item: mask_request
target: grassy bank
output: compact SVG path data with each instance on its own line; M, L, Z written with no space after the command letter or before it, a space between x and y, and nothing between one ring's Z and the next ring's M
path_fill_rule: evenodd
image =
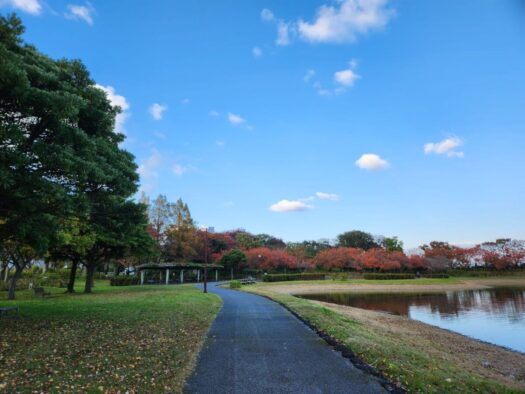
M289 293L299 289L308 292L322 292L334 286L327 281L316 283L295 283L261 284L243 287L244 290L267 296L282 304L303 318L310 324L348 347L363 360L406 389L411 392L502 393L525 392L524 372L525 359L524 355L473 340L460 335L405 318L356 308L322 303L294 297ZM423 281L392 281L377 283L370 281L350 281L345 284L336 283L338 292L346 286L357 292L361 286L366 289L368 285L379 285L383 288L398 286L400 290L407 285L418 286L420 291L425 291L425 287L448 286L477 286L477 283L467 283L459 279L427 279Z
M205 295L191 285L175 286L149 286L111 287L104 281L97 281L94 295L79 294L65 295L63 289L49 288L54 295L43 300L33 300L27 290L18 292L16 301L6 301L4 293L0 299L0 305L18 305L20 309L19 317L0 317L0 392L181 392L184 380L191 371L198 351L209 327L221 305L220 299L212 294Z

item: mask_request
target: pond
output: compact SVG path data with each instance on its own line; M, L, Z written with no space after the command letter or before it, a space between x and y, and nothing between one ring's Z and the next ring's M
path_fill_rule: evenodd
M310 299L377 311L381 311L403 316L426 323L453 331L484 341L509 348L521 352L525 352L525 288L507 288L480 290L453 291L444 293L401 294L397 293L376 293L364 294L348 293L314 294L305 295L301 297Z

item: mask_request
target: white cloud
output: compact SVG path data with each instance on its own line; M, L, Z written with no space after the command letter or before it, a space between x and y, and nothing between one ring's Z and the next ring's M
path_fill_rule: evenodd
M0 6L9 6L13 8L18 9L22 11L30 14L37 15L41 13L42 9L42 3L38 0L0 0Z
M445 154L449 157L464 158L464 152L455 150L457 148L463 145L464 141L457 137L450 137L436 143L428 143L424 145L424 150L425 154L431 154L433 153L441 155Z
M304 77L303 78L304 82L308 83L314 76L315 74L315 70L313 69L308 69Z
M358 35L365 34L370 30L377 29L384 27L395 13L393 9L387 7L388 0L338 0L338 6L323 5L317 11L315 20L311 23L300 20L297 24L297 30L300 37L305 40L311 42L348 42L355 41Z
M182 102L180 103L184 104L188 104L192 101L188 98L186 98L180 101Z
M228 112L228 120L231 124L235 125L239 125L245 123L245 119L238 115L234 114L230 112L229 114Z
M320 192L316 192L315 194L317 198L321 200L334 201L338 201L340 197L339 196L339 195L331 193Z
M69 19L75 19L82 20L89 24L89 25L93 25L93 14L95 10L91 4L87 1L85 5L75 5L71 4L67 5L69 12L65 13L65 17Z
M174 164L173 168L172 169L173 173L177 176L181 176L187 172L188 172L189 168L184 166L180 164Z
M112 86L108 86L96 85L97 87L105 92L110 103L114 107L119 107L122 111L116 116L115 125L115 131L119 133L125 133L124 124L129 115L128 111L130 106L125 97L121 95L116 94L115 90Z
M294 212L305 211L313 208L313 206L305 203L305 202L298 200L288 200L284 199L270 206L269 209L274 212Z
M282 21L279 21L277 27L277 38L275 42L277 46L285 46L290 44L290 28L288 24Z
M350 69L345 69L334 73L334 80L341 85L345 87L352 87L356 80L360 79L360 76L356 74L353 70L349 68Z
M153 119L157 120L161 120L163 117L163 113L167 110L167 106L157 103L155 103L150 106L148 110Z
M217 117L221 114L218 111L214 110L210 110L209 112L209 116L216 117Z
M226 142L220 140L216 141L216 145L220 147L222 147L226 144L224 143Z
M261 48L256 46L252 49L252 53L254 57L258 57L262 56L262 50Z
M263 9L261 12L261 20L263 20L265 22L271 22L275 20L275 17L272 11L268 9Z
M379 156L375 154L367 153L369 154L363 154L355 163L359 168L367 170L379 170L388 168L390 165L387 161L383 159Z

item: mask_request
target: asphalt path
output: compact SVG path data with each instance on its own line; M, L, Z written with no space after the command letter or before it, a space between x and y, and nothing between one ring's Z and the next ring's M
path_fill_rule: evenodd
M223 307L212 325L198 360L196 369L186 383L185 392L206 394L215 393L384 393L388 391L381 385L380 379L358 368L331 347L314 332L280 305L265 298L256 295L218 287L211 283L209 291L218 294L223 300Z

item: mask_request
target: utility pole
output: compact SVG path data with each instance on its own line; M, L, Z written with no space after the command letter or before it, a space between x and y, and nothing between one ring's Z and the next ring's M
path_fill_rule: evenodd
M207 278L208 268L208 232L207 228L205 228L204 241L204 268L204 293L207 293L207 282L208 276Z

